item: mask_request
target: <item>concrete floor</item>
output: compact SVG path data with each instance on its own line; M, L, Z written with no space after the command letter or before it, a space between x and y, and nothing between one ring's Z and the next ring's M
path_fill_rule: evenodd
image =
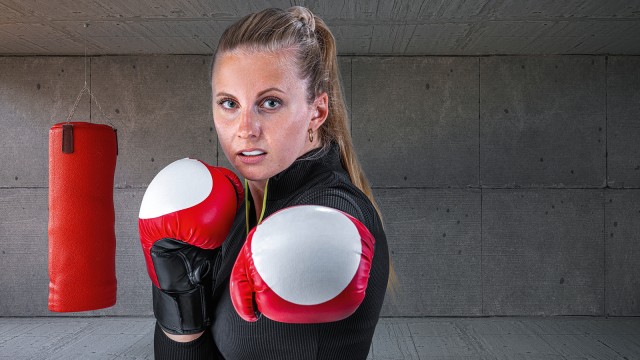
M497 317L491 318L384 318L380 320L368 359L528 359L628 359L640 359L640 317L610 318L576 317ZM40 318L0 318L0 359L153 359L152 349L154 318L115 318L111 317L81 318L44 317Z

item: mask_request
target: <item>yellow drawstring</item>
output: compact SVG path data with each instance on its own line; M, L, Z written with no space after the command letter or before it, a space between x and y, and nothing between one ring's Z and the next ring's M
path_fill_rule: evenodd
M244 178L245 198L245 220L247 232L247 236L250 230L249 221L249 216L250 206L248 198L249 194L248 185L248 181ZM261 213L259 218L257 224L261 223L263 219L266 207L266 203L268 190L268 186L269 180L266 181L264 192L262 206Z

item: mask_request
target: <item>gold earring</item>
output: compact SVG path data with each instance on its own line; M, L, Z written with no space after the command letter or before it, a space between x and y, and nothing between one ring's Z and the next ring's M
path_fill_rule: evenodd
M314 137L313 134L313 130L311 129L308 130L309 137L309 141L312 142L313 142Z

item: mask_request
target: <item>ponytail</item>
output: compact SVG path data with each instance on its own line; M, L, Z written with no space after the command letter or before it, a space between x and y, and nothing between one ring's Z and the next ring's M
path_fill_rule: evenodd
M309 74L311 80L309 86L313 91L310 95L310 101L323 92L327 92L329 100L329 114L323 125L317 130L324 145L334 141L339 145L342 163L348 173L353 184L357 187L368 197L381 219L382 218L380 210L374 197L370 185L360 164L354 148L350 131L349 118L343 91L337 58L337 51L335 38L324 21L312 14L307 8L296 6L287 10L303 21L307 21L314 31L321 54L319 68L313 73Z

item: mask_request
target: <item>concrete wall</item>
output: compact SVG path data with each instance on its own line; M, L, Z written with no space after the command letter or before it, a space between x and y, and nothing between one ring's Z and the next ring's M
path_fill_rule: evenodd
M388 296L383 309L383 316L576 315L640 316L640 149L640 56L498 56L494 57L343 57L340 62L352 118L352 131L357 151L372 183L384 215L397 282L396 292ZM84 96L73 119L109 123L118 129L119 151L114 198L116 209L118 302L113 308L76 315L151 315L150 286L137 236L137 214L144 190L157 171L175 159L190 156L223 166L228 164L218 146L211 118L208 56L93 57L87 63L87 78L101 108ZM53 316L47 309L48 284L47 261L48 128L65 120L84 81L84 59L73 57L0 57L0 310L0 316Z

